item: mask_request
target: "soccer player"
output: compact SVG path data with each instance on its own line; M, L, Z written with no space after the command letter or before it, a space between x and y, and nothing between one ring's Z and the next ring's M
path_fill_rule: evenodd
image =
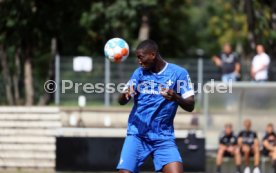
M269 123L266 128L266 133L263 139L264 154L271 157L273 161L273 163L274 173L276 173L276 135L274 131L273 124Z
M245 129L240 132L238 136L238 145L240 146L242 154L244 155L245 163L246 167L244 171L244 173L250 173L250 169L249 165L250 159L250 155L254 155L254 168L253 173L260 173L259 165L260 157L259 143L256 132L252 131L251 128L251 120L247 119L245 119L243 123Z
M189 112L193 111L195 102L194 99L194 92L188 72L182 67L166 62L161 56L158 49L158 45L153 40L145 40L139 44L136 50L136 56L141 67L136 69L127 85L127 91L120 95L119 102L122 105L126 104L133 97L134 101L134 105L130 113L128 122L127 135L121 152L121 156L117 168L121 173L139 172L139 168L148 156L152 156L155 169L155 171L161 171L165 173L182 173L183 169L182 160L175 142L173 122L177 109L178 105L185 110Z
M219 139L219 146L216 160L217 168L217 173L221 173L221 167L222 161L224 156L234 156L235 160L236 168L236 173L241 173L241 160L240 151L237 145L237 138L234 134L233 130L232 129L232 124L228 123L229 124L225 124L224 130L222 134Z

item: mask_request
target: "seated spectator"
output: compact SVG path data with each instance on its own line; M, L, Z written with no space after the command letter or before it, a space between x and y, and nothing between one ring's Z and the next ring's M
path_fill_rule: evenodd
M253 173L260 173L259 165L260 157L259 143L256 132L252 131L251 128L251 122L249 119L245 119L243 124L245 129L240 132L238 136L238 145L240 146L242 154L243 154L245 162L246 167L245 168L244 173L250 173L250 169L249 165L250 161L250 156L253 155L254 157L254 168Z
M264 49L263 45L259 44L256 47L256 49L257 55L255 55L252 61L251 70L251 75L252 79L259 82L266 81L268 80L268 72L270 61L270 57L265 53L265 49Z
M240 77L240 65L239 61L238 56L235 52L232 52L232 48L230 44L225 44L223 47L223 51L220 55L216 55L212 57L213 62L217 65L216 66L220 67L222 72L222 76L221 80L224 82L235 81L237 81L237 78Z
M241 173L241 166L240 168L241 162L240 151L237 145L237 138L234 134L232 128L232 124L225 124L224 130L221 135L219 139L219 146L216 161L217 169L217 173L220 173L221 171L221 167L222 161L224 156L227 156L234 157L236 166L237 173Z
M263 139L263 148L264 146L263 150L264 154L271 157L273 161L273 165L274 171L276 173L276 135L273 128L273 124L269 123L266 128L266 133Z

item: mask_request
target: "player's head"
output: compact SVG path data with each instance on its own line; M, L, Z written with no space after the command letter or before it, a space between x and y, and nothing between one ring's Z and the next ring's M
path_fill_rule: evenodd
M230 54L232 52L232 48L230 44L229 43L225 43L227 44L224 44L223 48L223 52L227 54Z
M158 59L159 53L158 46L155 41L151 40L144 40L146 41L142 41L138 46L136 50L136 55L138 59L138 63L139 63L141 67L147 70L149 70L153 68L156 62L157 57Z
M232 124L230 123L226 123L224 127L225 133L227 135L231 134L232 132Z
M249 119L245 119L243 123L244 124L244 128L247 130L250 130L251 128L251 120Z
M264 46L262 44L258 44L256 47L256 50L257 54L260 54L264 52L265 50L264 51Z
M266 128L266 132L270 134L271 133L274 131L273 125L274 124L270 123L268 124L267 124Z

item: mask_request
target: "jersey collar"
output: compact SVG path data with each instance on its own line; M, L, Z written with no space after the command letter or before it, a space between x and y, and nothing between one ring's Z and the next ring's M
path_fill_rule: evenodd
M159 75L163 73L166 69L169 63L165 62L166 63L162 70L157 73L155 73L151 72L151 73Z

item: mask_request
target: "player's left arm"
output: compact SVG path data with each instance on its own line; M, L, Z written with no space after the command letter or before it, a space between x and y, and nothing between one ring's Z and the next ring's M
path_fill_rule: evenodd
M258 70L254 71L255 74L259 72L260 71L264 70L268 68L268 64L263 64Z
M189 112L193 112L195 103L193 86L192 84L188 73L185 69L185 71L182 71L180 75L176 81L176 91L172 89L169 89L164 92L161 93L165 99L177 102L180 107L185 110Z
M170 88L167 92L161 93L165 99L172 101L173 101L177 102L180 107L185 110L189 112L192 112L194 109L195 102L194 97L193 95L184 99L183 97L182 97L173 90L171 89Z
M259 142L258 137L256 133L254 133L254 145L259 145Z
M177 97L176 101L181 108L189 112L192 112L194 109L195 101L194 96L189 96L191 97L185 98L185 99L180 96L176 94L177 96Z
M255 74L259 72L260 71L264 70L268 68L270 63L270 58L267 56L266 55L263 59L263 62L261 63L263 63L261 67L258 69L252 72Z
M273 151L274 147L272 145L271 146L266 138L265 140L264 138L263 143L264 148L270 151Z

